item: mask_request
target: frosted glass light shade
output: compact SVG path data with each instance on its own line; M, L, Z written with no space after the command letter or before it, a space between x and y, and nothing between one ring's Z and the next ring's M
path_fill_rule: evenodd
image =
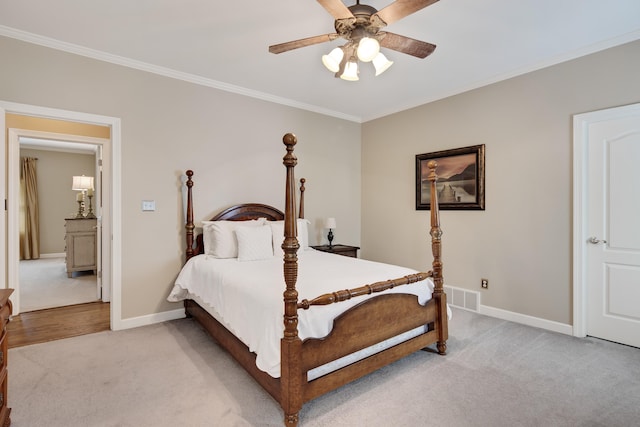
M346 65L343 73L340 77L341 79L349 81L357 81L359 80L358 73L358 66L356 62L354 61L349 61Z
M393 61L390 61L386 58L382 52L379 52L373 60L373 64L375 68L376 72L375 75L377 76L381 74L389 68L393 63Z
M339 71L340 64L343 58L344 54L343 50L339 47L335 47L329 54L322 56L322 62L326 68L330 71L335 73Z
M373 60L378 54L380 50L380 44L375 38L365 37L360 40L357 50L357 55L360 60L364 62L369 62Z
M334 218L327 218L325 221L325 228L330 229L335 229L336 227L336 219Z
M72 186L72 190L84 190L93 189L94 185L94 177L89 177L84 175L82 176L73 176Z

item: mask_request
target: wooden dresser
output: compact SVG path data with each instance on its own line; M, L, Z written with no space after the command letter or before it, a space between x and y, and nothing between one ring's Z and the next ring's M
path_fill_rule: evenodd
M97 219L79 218L65 219L66 236L65 234L66 244L66 269L68 277L72 277L73 272L78 271L87 271L91 270L95 273L97 269L96 261L97 241Z
M7 326L12 310L12 306L9 297L12 293L14 289L0 289L0 319L1 323L0 344L0 379L1 383L0 392L0 426L8 427L11 422L10 416L11 408L8 408L7 400L8 382L7 368L8 350Z

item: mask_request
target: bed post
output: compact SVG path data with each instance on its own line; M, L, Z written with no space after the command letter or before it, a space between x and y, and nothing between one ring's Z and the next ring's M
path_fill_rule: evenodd
M186 230L186 261L193 257L194 253L193 245L194 241L194 233L193 210L192 191L193 183L192 178L193 174L193 170L186 170L187 180L186 184L187 188L187 201L186 224L185 226Z
M304 196L305 188L304 183L305 185L306 179L301 177L300 182L300 196L299 213L298 217L302 219L304 219L305 218L304 213Z
M437 166L437 162L432 160L428 162L429 173L428 178L431 183L430 186L430 210L431 214L430 223L431 227L430 232L432 243L433 262L432 265L433 276L432 276L435 287L433 296L436 302L438 313L437 319L439 319L435 326L438 334L437 349L440 354L445 355L447 350L446 341L448 338L448 322L446 302L446 295L443 288L443 282L441 254L441 241L442 231L440 227L439 206L437 188L436 184L437 180L436 170Z
M298 415L303 403L301 360L302 343L298 335L298 316L297 312L298 296L296 285L298 271L297 254L299 246L297 236L294 168L298 162L293 152L297 139L295 135L288 133L282 138L287 150L282 162L286 168L286 192L285 201L284 240L282 247L284 254L284 277L286 288L283 294L284 302L284 336L281 342L281 405L284 411L284 421L286 426L298 426Z

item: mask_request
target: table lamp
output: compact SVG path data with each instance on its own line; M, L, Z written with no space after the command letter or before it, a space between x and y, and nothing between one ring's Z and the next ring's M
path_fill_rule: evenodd
M86 193L90 188L93 193L93 185L94 177L83 176L73 176L72 186L72 190L79 191L81 192L77 194L76 200L78 204L78 212L76 218L85 218L84 207L84 198Z
M333 234L332 230L336 228L336 219L334 218L327 218L325 222L325 228L329 229L329 232L327 237L329 242L329 247L332 248Z

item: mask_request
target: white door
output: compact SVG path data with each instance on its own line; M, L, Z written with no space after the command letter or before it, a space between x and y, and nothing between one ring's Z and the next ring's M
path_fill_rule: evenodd
M631 106L616 110L620 113L588 124L586 171L586 221L583 238L585 259L586 303L586 334L592 336L625 344L640 347L640 107Z
M94 183L95 196L92 201L93 205L92 208L97 218L96 223L97 230L96 237L96 288L96 295L98 300L108 301L108 296L103 294L102 289L102 162L102 145L96 145L96 171Z

